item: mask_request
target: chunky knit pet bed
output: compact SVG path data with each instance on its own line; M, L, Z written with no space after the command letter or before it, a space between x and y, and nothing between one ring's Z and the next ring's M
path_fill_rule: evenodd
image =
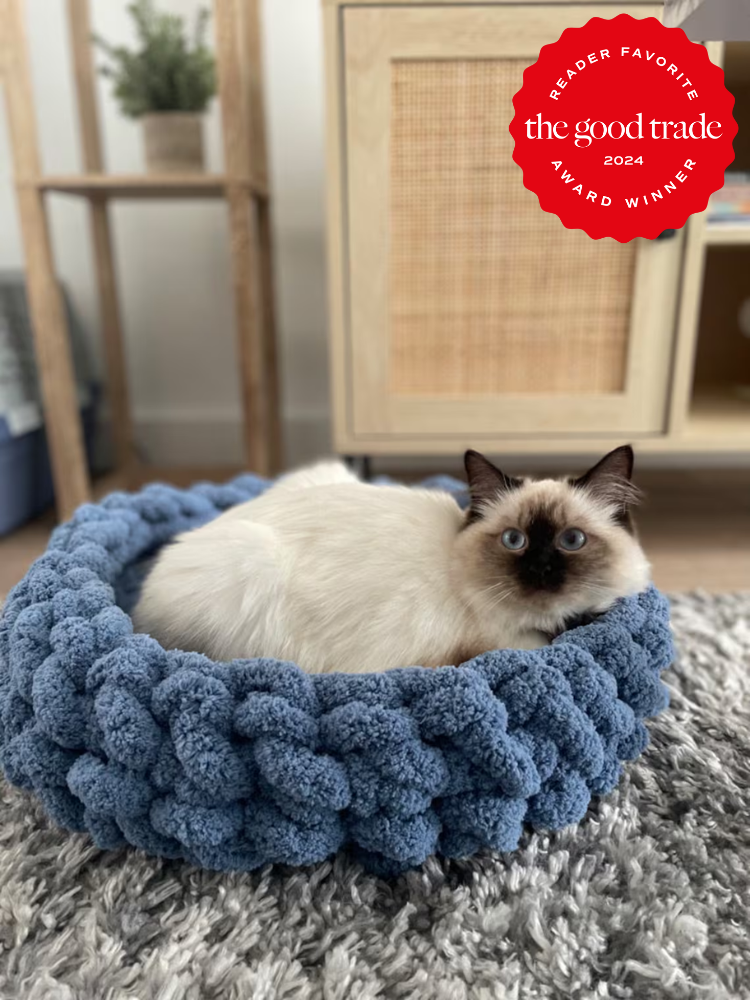
M490 651L457 668L405 668L372 675L307 675L295 665L260 659L217 664L196 653L165 650L152 638L134 634L128 614L149 556L170 538L265 490L267 482L249 474L225 486L202 484L185 491L155 484L134 495L113 494L98 505L86 505L54 532L48 549L9 596L0 623L0 731L3 769L11 782L35 791L54 820L73 830L88 830L98 845L110 849L127 842L146 851L218 869L252 869L269 862L308 865L348 845L372 868L387 875L421 863L428 855L466 856L484 846L515 849L524 823L555 830L583 818L591 796L612 790L621 772L621 761L637 757L648 741L642 719L663 709L668 698L658 676L673 657L667 602L654 588L621 603L594 623L565 633L542 651Z

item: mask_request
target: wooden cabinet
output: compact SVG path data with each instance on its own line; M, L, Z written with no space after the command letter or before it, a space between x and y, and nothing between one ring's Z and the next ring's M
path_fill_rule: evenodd
M676 325L686 232L665 240L595 241L540 209L536 196L524 188L521 170L512 159L512 98L543 45L556 41L566 27L583 25L594 15L609 19L624 10L636 17L661 16L661 3L571 4L360 3L331 0L325 6L328 78L330 295L335 448L348 454L455 454L470 444L491 451L595 451L626 438L653 447L670 439Z

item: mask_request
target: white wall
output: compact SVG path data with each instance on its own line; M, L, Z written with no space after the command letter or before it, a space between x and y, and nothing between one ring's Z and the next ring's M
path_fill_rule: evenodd
M241 460L239 388L236 369L226 214L223 202L116 203L113 219L129 370L139 447L154 462L232 462ZM322 64L321 30L317 0L264 0L266 97L275 210L277 282L285 422L290 461L305 459L328 448L328 406L324 251ZM77 123L67 45L64 0L27 0L31 56L44 169L55 174L80 171ZM85 208L77 199L57 195L50 202L57 267L85 324L96 358L100 358L97 307ZM108 81L100 81L100 104L107 168L117 173L143 170L140 124L121 117L109 94ZM24 266L13 193L7 131L0 100L0 269ZM95 31L111 40L130 40L132 32L124 0L90 0ZM208 167L222 170L218 106L214 101L206 125ZM194 0L159 0L160 7L192 17L200 4Z

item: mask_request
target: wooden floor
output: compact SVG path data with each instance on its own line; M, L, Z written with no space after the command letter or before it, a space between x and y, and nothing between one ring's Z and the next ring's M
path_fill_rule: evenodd
M711 592L750 590L750 470L726 471L701 471L644 472L638 481L646 492L647 500L639 512L638 523L643 544L652 562L655 582L662 589L669 592L683 592L698 588ZM32 561L43 551L56 520L51 512L0 541L0 599L23 575Z
M637 517L641 541L652 563L655 583L664 591L673 593L699 589L717 593L741 590L750 591L750 470L726 471L642 473L639 483L646 492L646 500Z

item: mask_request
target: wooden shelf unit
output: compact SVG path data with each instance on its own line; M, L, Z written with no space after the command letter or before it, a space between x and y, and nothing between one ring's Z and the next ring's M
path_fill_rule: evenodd
M41 166L24 15L24 0L0 0L0 84L5 93L15 181L26 262L27 287L59 518L64 519L93 495L87 467L62 299L54 267L47 213L47 196L57 193L88 199L118 482L136 485L152 474L140 467L135 454L108 202L113 199L224 199L228 207L237 344L242 395L246 466L262 474L274 473L282 464L275 326L271 205L269 195L262 77L259 0L212 0L226 174L122 175L105 173L98 116L88 0L67 0L70 43L81 137L83 174L71 176L45 175Z
M240 188L250 197L265 198L269 195L265 186L251 179L241 178L235 179L222 175L200 174L170 175L130 175L84 174L80 175L60 176L49 175L27 183L43 192L59 193L94 199L173 199L226 198L228 188Z

